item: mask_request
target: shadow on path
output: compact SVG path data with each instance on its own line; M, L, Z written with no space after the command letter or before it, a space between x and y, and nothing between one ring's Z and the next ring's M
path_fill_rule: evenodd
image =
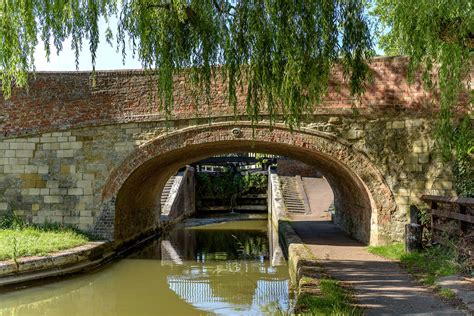
M401 269L397 263L372 254L368 252L366 246L352 239L329 221L306 221L303 216L293 218L292 225L296 232L319 260L325 270L333 277L349 284L354 288L356 298L361 307L365 308L368 315L466 315L435 297L429 290L415 282L409 274Z

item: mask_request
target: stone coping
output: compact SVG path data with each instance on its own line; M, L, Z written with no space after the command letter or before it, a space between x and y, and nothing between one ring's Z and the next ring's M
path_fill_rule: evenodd
M318 264L316 259L312 253L303 242L301 238L296 233L292 226L287 214L278 174L273 170L269 169L269 207L271 211L271 215L272 224L278 231L280 244L288 263L290 279L293 286L299 294L307 291L307 286L303 289L300 279L305 278L306 282L313 279L313 284L317 284L322 274L322 270ZM314 285L311 291L317 287Z
M296 233L288 221L281 220L279 223L279 232L281 245L284 252L286 253L290 277L292 284L297 290L298 293L301 292L300 281L303 278L311 278L320 277L322 273L322 270L318 264L316 259L310 250L305 245L301 239Z
M89 242L84 245L64 250L43 256L31 256L18 258L16 264L12 259L4 261L0 261L0 286L24 282L47 277L72 273L94 267L113 257L113 253L111 242L101 241Z

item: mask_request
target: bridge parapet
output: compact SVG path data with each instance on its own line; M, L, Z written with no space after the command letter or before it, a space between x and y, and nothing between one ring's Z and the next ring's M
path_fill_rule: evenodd
M38 72L30 81L29 90L14 88L11 98L3 101L3 106L0 111L0 137L15 137L76 128L121 123L156 121L166 120L165 114L160 109L154 93L156 88L153 79L140 70L128 71L98 71L93 86L90 72ZM429 117L436 108L432 103L432 95L423 89L421 82L417 79L411 86L406 80L407 60L402 57L376 58L371 64L373 79L367 87L366 93L359 99L352 97L341 68L335 68L327 94L321 105L315 107L315 115L352 115L354 108L362 115L376 117L383 115L387 116L408 115L412 117ZM242 120L246 115L246 103L245 88L238 91L238 104L235 114L233 107L229 106L225 87L220 80L217 70L215 83L211 87L211 99L209 104L198 100L182 77L176 77L174 95L175 105L171 119L173 121L189 119L227 118Z

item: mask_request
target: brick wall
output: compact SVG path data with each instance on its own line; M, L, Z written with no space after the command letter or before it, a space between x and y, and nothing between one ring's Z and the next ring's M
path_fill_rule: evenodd
M2 101L3 105L0 109L0 137L35 134L63 129L121 122L131 122L163 120L164 116L152 94L147 93L154 90L155 83L141 71L97 71L96 85L92 86L89 72L39 72L31 78L29 90L15 88L10 99ZM387 115L406 114L429 117L433 110L430 94L423 90L421 82L417 81L409 86L406 79L407 63L405 58L377 58L372 62L373 80L368 86L365 95L358 101L350 95L347 84L344 80L340 67L335 68L327 96L322 105L315 108L315 114L351 114L355 106L362 115L382 111ZM205 104L196 103L183 78L175 78L175 100L174 117L179 119L196 118L200 117L206 119L209 113L220 117L227 116L234 117L234 109L228 105L225 89L219 79L212 85L210 108ZM239 90L237 115L245 115L245 93Z
M323 176L320 171L314 166L309 165L292 159L277 159L277 174L283 176L294 176L299 175L303 177L315 177L319 178Z

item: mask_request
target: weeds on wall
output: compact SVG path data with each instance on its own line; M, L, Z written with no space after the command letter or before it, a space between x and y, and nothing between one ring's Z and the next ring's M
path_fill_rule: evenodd
M22 219L22 218L17 215L13 212L10 212L5 215L6 216L0 217L0 229L19 229L23 228L26 224Z

